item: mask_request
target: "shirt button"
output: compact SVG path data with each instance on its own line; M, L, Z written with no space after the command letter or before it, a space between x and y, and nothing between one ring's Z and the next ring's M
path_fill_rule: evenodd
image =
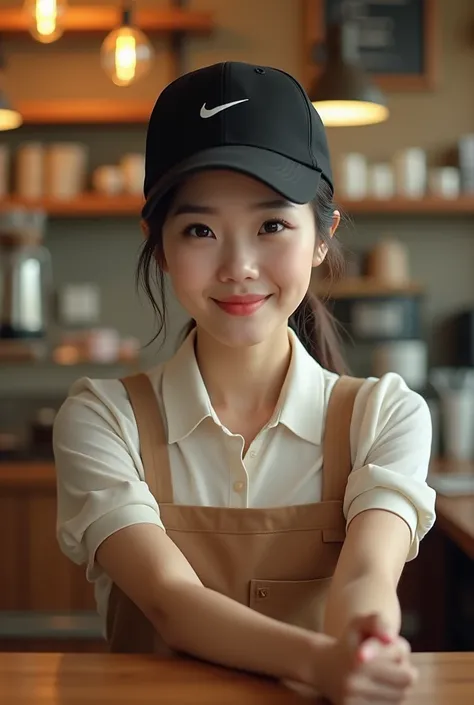
M251 451L250 452L250 457L255 458L257 456L257 452L253 450Z
M233 488L235 492L240 492L244 489L245 485L245 483L240 481L234 483Z

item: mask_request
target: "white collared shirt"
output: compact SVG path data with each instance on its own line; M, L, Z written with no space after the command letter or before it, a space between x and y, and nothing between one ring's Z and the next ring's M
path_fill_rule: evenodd
M325 371L307 352L292 330L288 329L293 350L288 374L273 417L250 445L243 459L244 438L225 429L214 412L195 357L193 331L170 360L148 371L167 428L174 501L179 504L228 507L266 507L313 503L321 500L322 438L327 404L338 375ZM87 577L94 582L99 614L105 619L111 582L95 561L96 550L104 540L118 530L137 523L153 523L162 526L158 504L146 485L139 449L138 431L128 397L120 381L82 379L74 384L56 419L53 442L57 474L58 504L58 539L62 550L74 563L87 563ZM426 483L431 444L431 419L425 400L407 387L401 377L391 372L380 379L367 378L357 395L351 425L351 447L353 468L345 491L344 510L347 524L359 513L371 508L384 509L399 515L410 527L412 539L409 560L417 555L418 545L435 521L435 493Z

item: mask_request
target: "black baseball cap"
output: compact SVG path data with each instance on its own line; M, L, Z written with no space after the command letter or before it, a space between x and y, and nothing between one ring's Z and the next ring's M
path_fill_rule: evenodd
M321 177L333 188L329 152L325 130L320 117L300 83L292 76L279 69L240 62L223 62L199 69L181 76L166 87L158 98L152 112L147 130L144 193L146 200L142 213L145 219L150 216L162 197L185 177L206 169L225 169L234 170L258 179L292 202L307 203L315 197Z

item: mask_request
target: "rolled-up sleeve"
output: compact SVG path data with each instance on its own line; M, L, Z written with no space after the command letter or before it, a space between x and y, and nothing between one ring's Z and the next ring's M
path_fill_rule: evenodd
M143 477L143 469L139 466L138 447L134 455L125 421L89 388L84 387L69 396L62 406L56 418L53 436L53 447L55 459L57 484L57 536L61 551L77 564L87 563L88 578L92 580L95 576L95 554L102 542L118 530L137 523L153 523L163 528L157 503Z
M415 558L418 553L419 543L435 523L435 491L427 485L427 480L431 449L431 418L427 404L422 397L408 388L400 376L390 373L378 380L368 380L360 392L356 401L351 432L351 443L353 451L353 469L349 477L344 500L344 511L347 524L358 514L370 509L380 509L392 512L404 520L410 528L411 542L408 560Z

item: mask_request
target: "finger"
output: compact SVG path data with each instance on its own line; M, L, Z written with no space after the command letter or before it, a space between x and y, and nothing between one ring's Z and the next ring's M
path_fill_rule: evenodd
M418 672L412 665L406 664L400 664L390 663L380 659L376 659L365 666L364 671L367 676L378 683L383 684L397 688L408 688L413 686L417 679Z
M396 687L389 684L378 683L373 681L367 674L358 674L351 676L346 686L343 699L344 704L354 703L356 705L366 704L369 702L378 704L395 702L400 703L407 693L410 687Z
M392 644L384 645L377 639L367 639L359 648L356 655L359 663L365 663L375 658L379 657L388 660L403 662L408 660L411 653L411 649L410 645L405 639L398 637Z

